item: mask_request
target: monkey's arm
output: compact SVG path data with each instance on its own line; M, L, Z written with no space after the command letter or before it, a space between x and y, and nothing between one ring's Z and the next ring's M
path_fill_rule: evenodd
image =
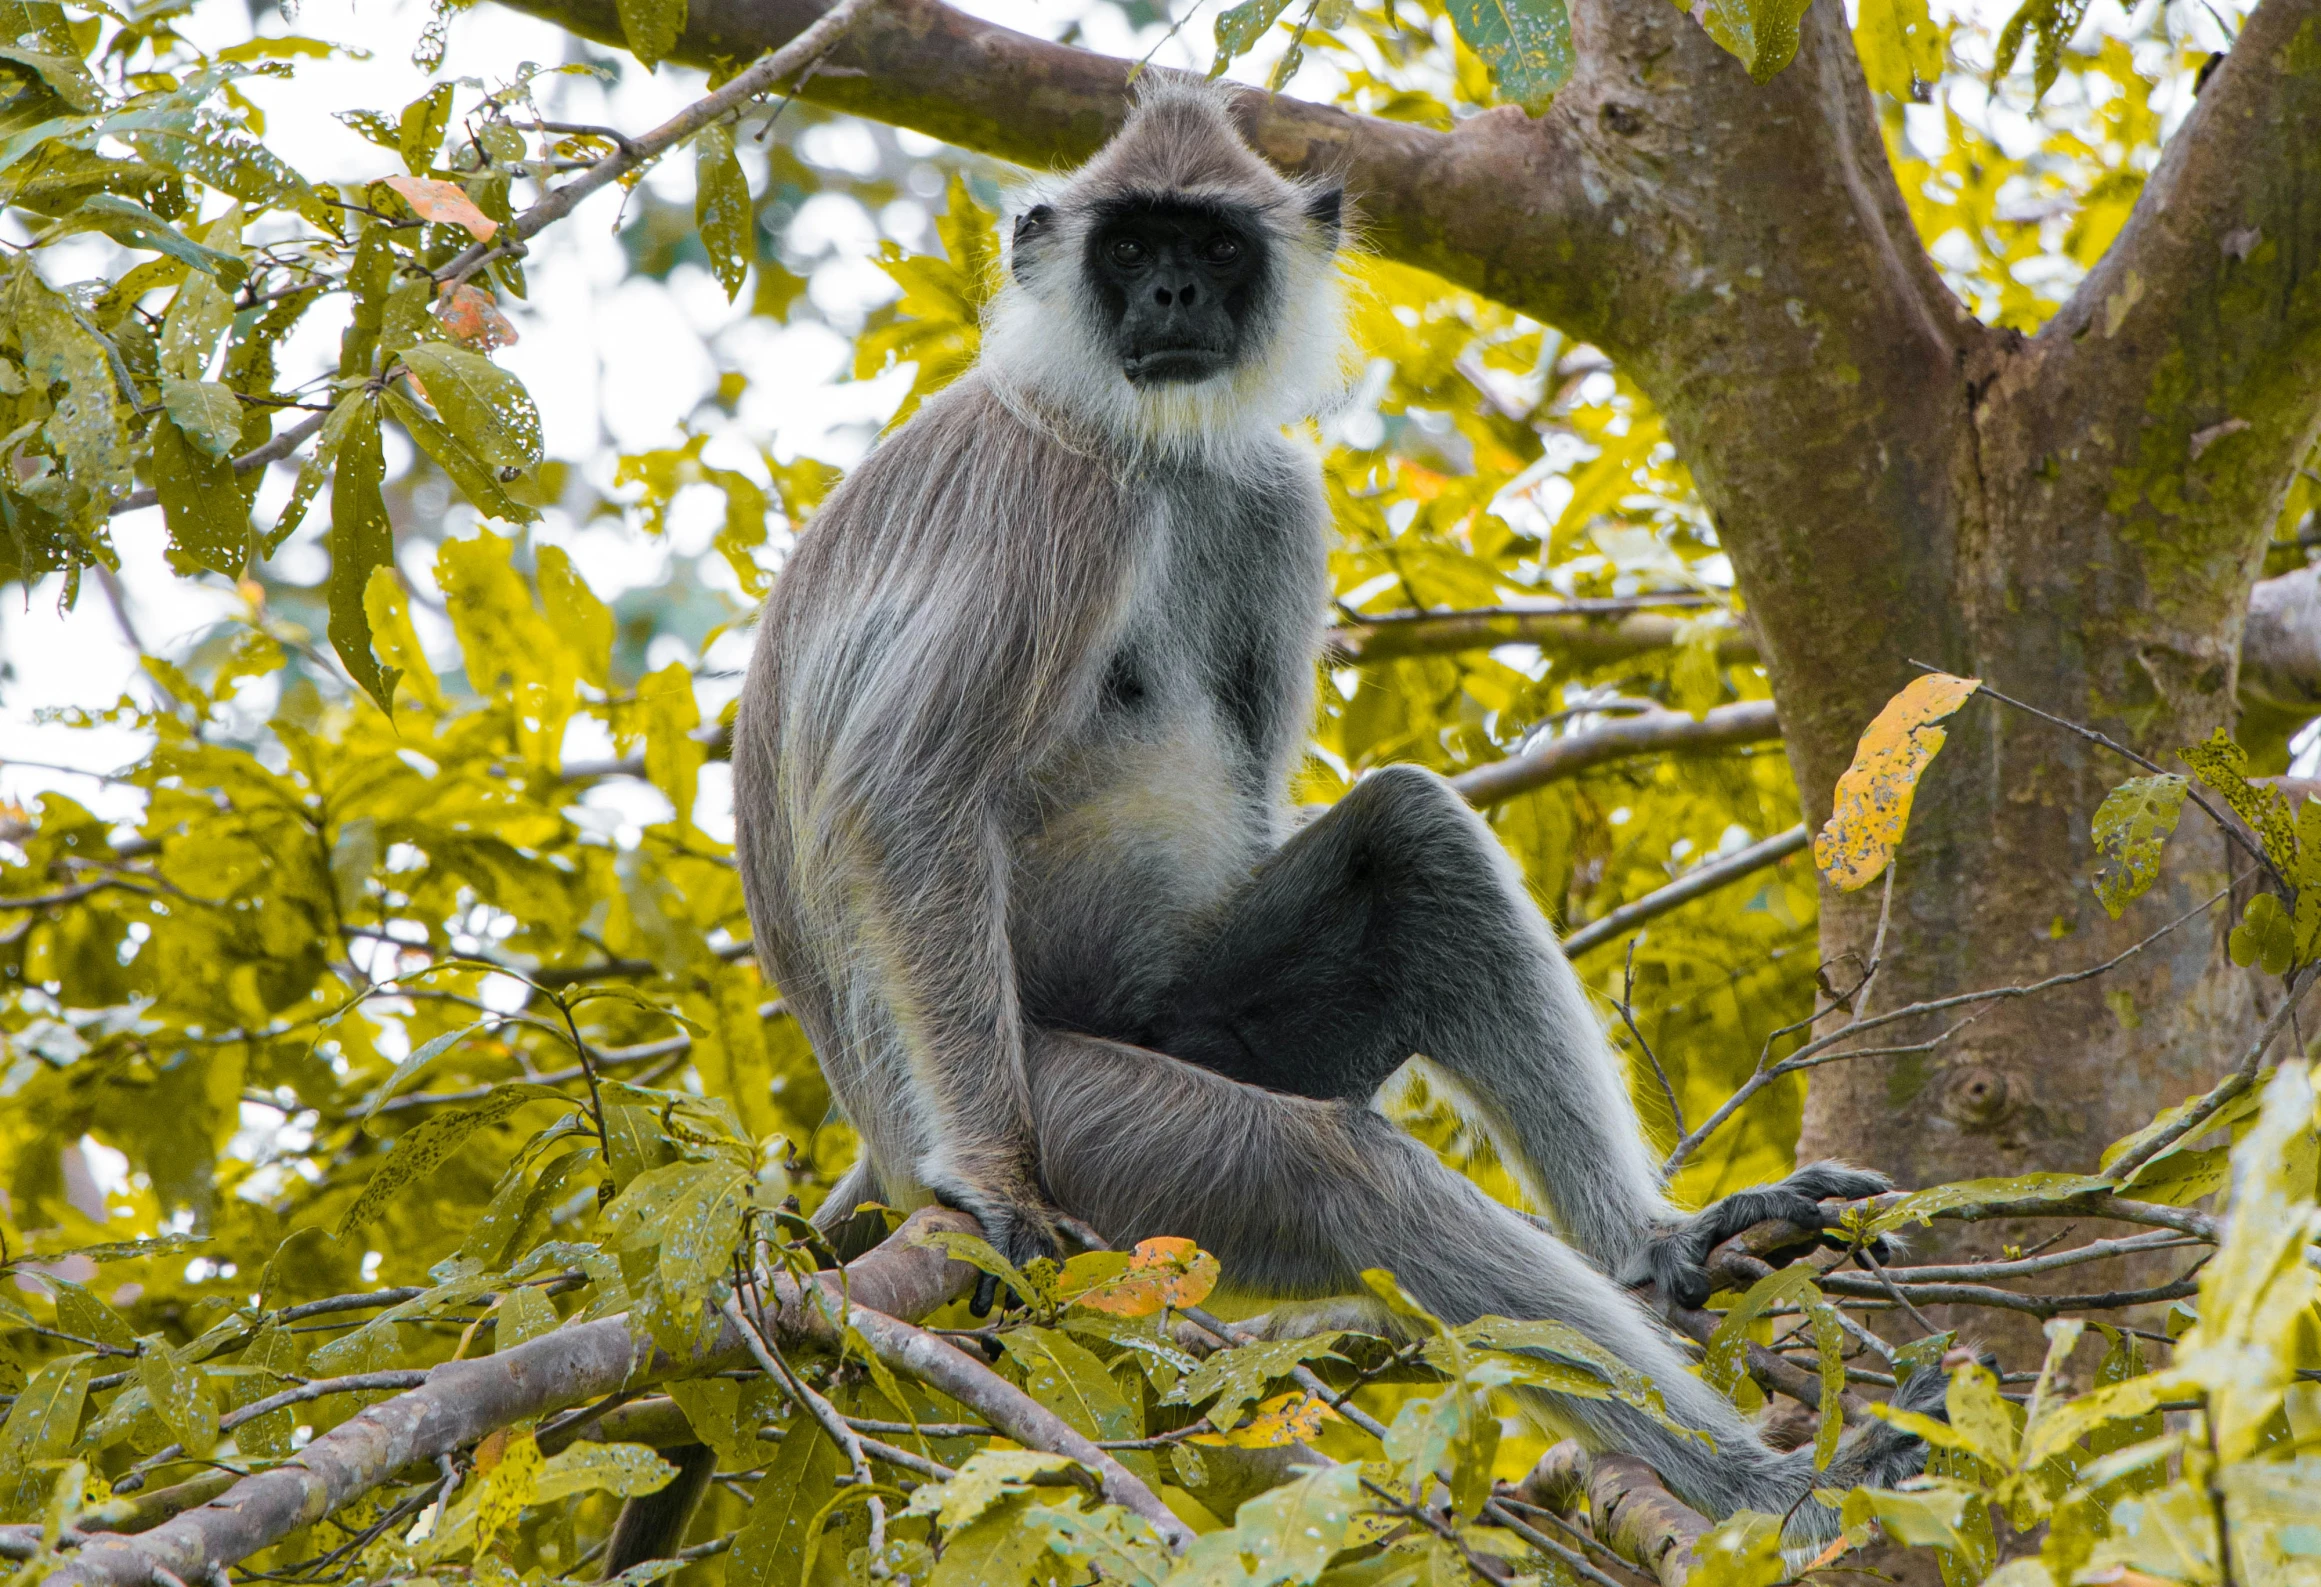
M1035 1171L1015 968L1008 935L1012 824L1023 821L1032 767L1095 696L1098 661L1122 597L1130 522L1111 471L1027 428L970 375L946 391L876 452L823 509L784 576L768 624L770 665L753 668L751 687L776 697L744 704L735 785L779 790L796 843L771 857L790 871L752 881L758 899L800 912L794 937L829 985L844 988L825 1062L847 1074L841 1088L870 1141L888 1190L907 1196L911 1178L982 1222L991 1240L1017 1262L1053 1250L1053 1235ZM780 721L771 743L760 724Z
M1053 1252L1054 1235L1036 1173L1021 1016L1007 934L1007 852L989 816L971 807L894 839L866 893L866 944L919 1107L924 1150L916 1166L918 1177L938 1198L977 1218L991 1242L1015 1263Z

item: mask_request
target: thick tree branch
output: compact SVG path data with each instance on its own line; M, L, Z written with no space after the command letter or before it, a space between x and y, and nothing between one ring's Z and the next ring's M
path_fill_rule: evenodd
M448 1362L431 1371L425 1386L372 1406L315 1439L289 1462L245 1478L221 1495L136 1537L94 1537L48 1578L47 1587L150 1587L162 1570L185 1581L207 1581L215 1567L234 1563L367 1493L413 1462L431 1461L515 1421L661 1377L747 1359L744 1345L733 1328L724 1327L708 1361L682 1368L617 1317L562 1328L491 1358ZM943 1209L926 1209L841 1275L827 1273L804 1285L784 1277L771 1285L767 1320L787 1346L827 1349L836 1339L832 1321L848 1300L896 1315L920 1316L963 1291L975 1272L920 1241L921 1234L942 1230L975 1232L971 1218Z
M1347 182L1369 245L1575 328L1599 266L1570 247L1575 230L1596 231L1561 122L1503 109L1464 121L1450 132L1356 115L1282 96L1243 90L1237 108L1252 143L1284 169L1334 176ZM885 0L857 23L798 92L818 104L912 129L1035 169L1080 161L1101 145L1126 114L1133 63L1033 37L975 19L936 0ZM746 61L797 36L825 10L813 0L693 0L673 59L700 66ZM512 5L603 43L625 44L614 0L505 0ZM1525 194L1520 207L1507 204L1510 183Z
M1591 1454L1569 1441L1552 1446L1529 1473L1509 1491L1517 1500L1536 1508L1568 1514L1585 1494L1596 1537L1658 1579L1662 1587L1682 1587L1698 1564L1693 1547L1713 1528L1709 1519L1676 1499L1647 1464L1629 1455Z
M2030 406L2064 424L2042 440L2108 451L2115 474L2113 511L2132 550L2166 566L2157 587L2247 579L2247 559L2267 532L2293 467L2311 449L2321 417L2321 0L2262 0L2168 144L2118 239L2035 341Z

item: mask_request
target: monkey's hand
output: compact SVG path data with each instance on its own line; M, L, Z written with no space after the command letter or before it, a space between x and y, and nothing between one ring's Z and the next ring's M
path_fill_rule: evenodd
M987 1163L980 1174L961 1165L925 1174L926 1184L937 1200L978 1220L988 1244L1018 1268L1038 1257L1057 1258L1060 1253L1055 1211L1028 1172L1010 1172ZM987 1273L980 1278L969 1310L979 1318L990 1313L1001 1281Z
M1882 1174L1829 1160L1805 1166L1776 1184L1745 1189L1724 1197L1695 1215L1659 1230L1631 1259L1621 1278L1632 1285L1652 1283L1665 1303L1692 1310L1705 1304L1713 1290L1706 1263L1717 1245L1757 1223L1778 1220L1815 1230L1835 1227L1837 1220L1819 1205L1825 1199L1853 1200L1890 1190L1892 1182ZM1871 1246L1874 1258L1882 1247ZM1800 1255L1810 1244L1797 1248Z

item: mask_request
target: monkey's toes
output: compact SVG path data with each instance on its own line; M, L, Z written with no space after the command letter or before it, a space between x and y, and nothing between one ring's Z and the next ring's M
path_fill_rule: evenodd
M1799 1169L1782 1181L1780 1187L1814 1201L1830 1199L1857 1200L1892 1189L1892 1179L1878 1171L1858 1168L1837 1161L1825 1160Z

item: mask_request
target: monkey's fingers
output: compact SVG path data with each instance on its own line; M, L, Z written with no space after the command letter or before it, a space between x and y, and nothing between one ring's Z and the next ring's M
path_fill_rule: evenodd
M992 1309L998 1289L999 1280L991 1273L983 1273L979 1277L969 1308L971 1315L979 1319L988 1315Z

